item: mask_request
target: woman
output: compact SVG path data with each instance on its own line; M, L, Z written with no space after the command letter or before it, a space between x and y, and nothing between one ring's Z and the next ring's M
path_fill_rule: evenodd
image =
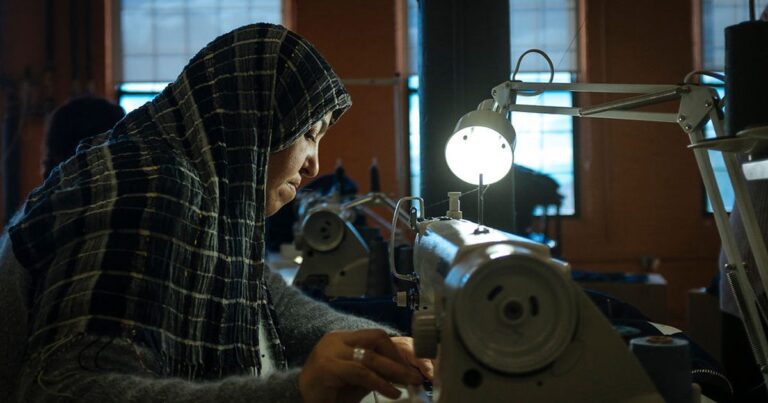
M318 144L327 129L351 106L351 99L326 61L306 40L280 26L257 24L237 29L214 40L191 60L180 76L155 99L127 116L111 131L82 142L75 157L55 168L43 186L34 191L0 251L3 305L9 307L1 323L19 323L6 331L5 374L19 383L12 396L21 401L141 401L313 402L356 401L373 389L393 398L399 393L390 383L420 384L416 364L429 376L429 364L415 359L408 338L391 338L377 324L338 313L306 298L267 269L264 263L264 219L293 198L302 178L318 174ZM17 347L26 340L26 352Z

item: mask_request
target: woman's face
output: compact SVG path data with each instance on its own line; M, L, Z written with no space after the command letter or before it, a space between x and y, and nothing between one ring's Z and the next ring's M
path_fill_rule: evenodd
M314 123L306 133L298 138L292 145L285 149L270 155L268 164L266 188L266 215L271 216L286 204L295 198L299 186L303 178L312 178L318 174L319 166L319 142L327 130L331 119L331 113L327 113L321 120Z

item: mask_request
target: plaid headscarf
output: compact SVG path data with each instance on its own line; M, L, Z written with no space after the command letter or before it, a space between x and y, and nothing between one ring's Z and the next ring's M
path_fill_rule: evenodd
M155 351L162 364L162 375L208 379L260 369L260 348L270 348L277 368L285 368L286 361L264 276L264 236L266 172L269 154L288 147L327 113L333 112L332 124L352 103L335 72L309 42L280 26L257 24L243 27L217 38L192 58L179 77L152 101L126 116L113 130L84 141L73 158L60 165L40 188L31 193L20 222L9 229L15 255L35 279L36 287L28 350L33 354L47 354L62 343L81 334L127 337ZM265 327L271 346L259 346L259 323Z

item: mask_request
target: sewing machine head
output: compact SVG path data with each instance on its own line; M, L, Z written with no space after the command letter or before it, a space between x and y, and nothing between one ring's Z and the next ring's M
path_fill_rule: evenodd
M422 223L414 248L414 263L420 280L413 324L413 334L417 355L430 358L439 357L437 402L501 401L513 396L521 401L559 401L582 402L605 401L662 401L652 383L619 336L570 277L568 264L551 258L546 246L462 220L439 220Z

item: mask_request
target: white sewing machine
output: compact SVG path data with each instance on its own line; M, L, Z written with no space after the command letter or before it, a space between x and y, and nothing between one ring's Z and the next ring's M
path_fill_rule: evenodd
M464 220L441 218L416 223L418 233L414 245L414 264L419 283L408 304L415 310L412 330L417 355L427 358L439 358L436 386L433 401L442 403L515 401L528 402L664 402L652 382L619 335L578 286L570 278L568 264L551 258L547 246ZM325 274L330 281L325 290L331 294L363 293L369 261L364 242L338 211L319 208L308 215L303 226L303 240L314 251L309 265L304 265L299 273ZM297 282L307 281L308 276L298 275Z
M413 333L417 356L439 359L434 401L442 403L511 401L530 402L664 402L652 382L620 337L580 288L569 278L569 265L550 257L547 247L529 240L478 225L467 220L439 219L420 223L414 251L414 262L419 278L418 294L411 303L414 308Z

